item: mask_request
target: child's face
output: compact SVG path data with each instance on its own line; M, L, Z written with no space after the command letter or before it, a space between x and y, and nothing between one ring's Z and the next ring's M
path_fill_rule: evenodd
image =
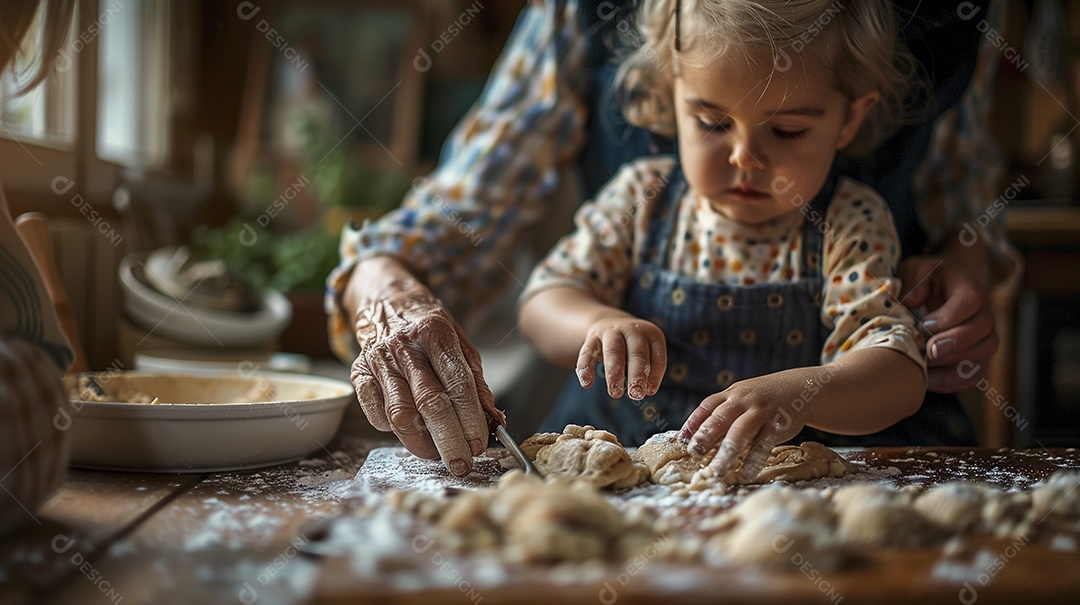
M707 66L692 59L681 58L675 85L675 96L680 157L686 178L695 191L729 219L747 225L761 224L795 211L813 199L824 183L836 151L849 144L865 116L878 98L875 92L851 102L833 86L830 72L810 62L796 62L785 72L773 72L769 81L770 69L748 64L744 57L729 57Z

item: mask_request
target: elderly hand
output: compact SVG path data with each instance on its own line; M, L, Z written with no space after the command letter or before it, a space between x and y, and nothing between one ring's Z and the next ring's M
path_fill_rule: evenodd
M489 431L485 411L500 424L505 424L505 417L494 405L494 396L484 380L479 353L440 301L394 259L378 257L359 263L351 277L344 307L354 312L356 335L361 350L352 367L351 377L362 408L369 422L378 430L393 432L410 452L419 457L432 459L440 457L453 474L462 477L472 469L472 457L485 451Z
M899 271L905 291L900 300L911 310L924 305L931 311L920 323L927 334L928 390L941 393L951 393L971 388L986 376L989 359L997 350L999 342L988 292L985 261L981 270L948 254L912 257L901 263Z

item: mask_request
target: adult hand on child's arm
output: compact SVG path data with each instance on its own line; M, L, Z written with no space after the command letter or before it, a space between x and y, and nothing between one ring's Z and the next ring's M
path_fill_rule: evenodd
M936 255L911 257L901 263L899 273L905 289L900 301L911 310L924 305L931 311L921 322L927 334L928 391L950 393L971 388L986 376L989 360L999 345L992 308L988 295L990 281L987 249L979 242L965 247L957 239Z
M463 476L472 469L472 457L483 452L487 445L488 427L485 411L503 425L506 417L494 406L494 396L484 380L479 353L441 302L401 264L393 258L380 256L357 263L341 302L354 320L360 352L352 367L351 377L361 406L369 422L380 431L393 431L408 450L419 457L432 459L440 457L454 475Z
M659 388L667 363L666 344L663 332L654 324L600 302L581 289L563 286L543 290L528 298L522 306L519 313L523 333L550 362L565 366L574 365L582 386L588 388L594 383L596 363L604 362L608 395L618 398L628 391L632 399L639 400L648 395L654 395Z

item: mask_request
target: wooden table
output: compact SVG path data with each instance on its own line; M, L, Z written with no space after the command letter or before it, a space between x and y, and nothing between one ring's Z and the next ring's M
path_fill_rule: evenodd
M368 438L340 436L322 451L303 462L254 471L200 474L142 474L70 470L65 484L26 531L4 538L0 546L0 603L201 603L325 603L380 602L478 602L462 592L419 591L406 593L350 579L348 563L339 558L313 558L298 551L298 529L336 511L352 483L334 480L353 477L372 447L388 444ZM1027 588L1037 589L1041 601L1080 602L1080 553L1053 553L1033 547L1019 548L989 586L977 586L979 604L1024 600ZM899 602L917 595L924 601L958 603L958 586L927 585L926 578L938 551L916 551L900 560L888 559L876 570L859 569L827 576L846 602ZM746 581L729 583L724 575L706 571L689 591L680 591L677 602L710 600L723 592L730 602L764 602L783 595L785 602L838 602L798 573L748 590ZM1080 469L1080 451L1030 451L1007 458L1025 461L1034 480L1060 466ZM552 603L553 592L532 590L518 583L481 593L484 604L503 601ZM870 450L860 454L865 459L891 464L927 454L920 450ZM575 602L605 602L594 587L581 590L554 587L553 591ZM633 583L620 587L619 603L650 601ZM979 449L965 455L969 461L986 461L1002 452ZM953 471L942 467L940 478L948 478Z

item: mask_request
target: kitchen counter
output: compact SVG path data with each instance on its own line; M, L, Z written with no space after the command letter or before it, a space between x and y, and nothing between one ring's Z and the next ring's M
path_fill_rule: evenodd
M353 477L374 447L392 444L366 437L339 437L323 451L297 463L253 471L194 474L147 474L70 470L66 482L27 529L0 542L0 603L347 603L544 602L652 602L662 597L681 603L722 599L726 602L861 602L896 603L909 601L951 603L1076 602L1080 597L1080 557L1075 540L1048 544L974 538L967 546L979 553L965 572L942 575L941 547L874 553L854 568L810 574L813 569L770 574L733 568L662 569L668 563L646 563L669 580L659 586L645 574L628 574L622 567L611 569L611 577L583 585L557 586L537 574L519 574L498 585L464 591L459 586L406 588L356 578L346 557L304 555L307 538L357 490ZM883 448L849 452L848 458L890 470L900 484L908 482L930 485L956 478L986 481L1013 489L1041 480L1058 468L1080 469L1080 450L976 450Z

